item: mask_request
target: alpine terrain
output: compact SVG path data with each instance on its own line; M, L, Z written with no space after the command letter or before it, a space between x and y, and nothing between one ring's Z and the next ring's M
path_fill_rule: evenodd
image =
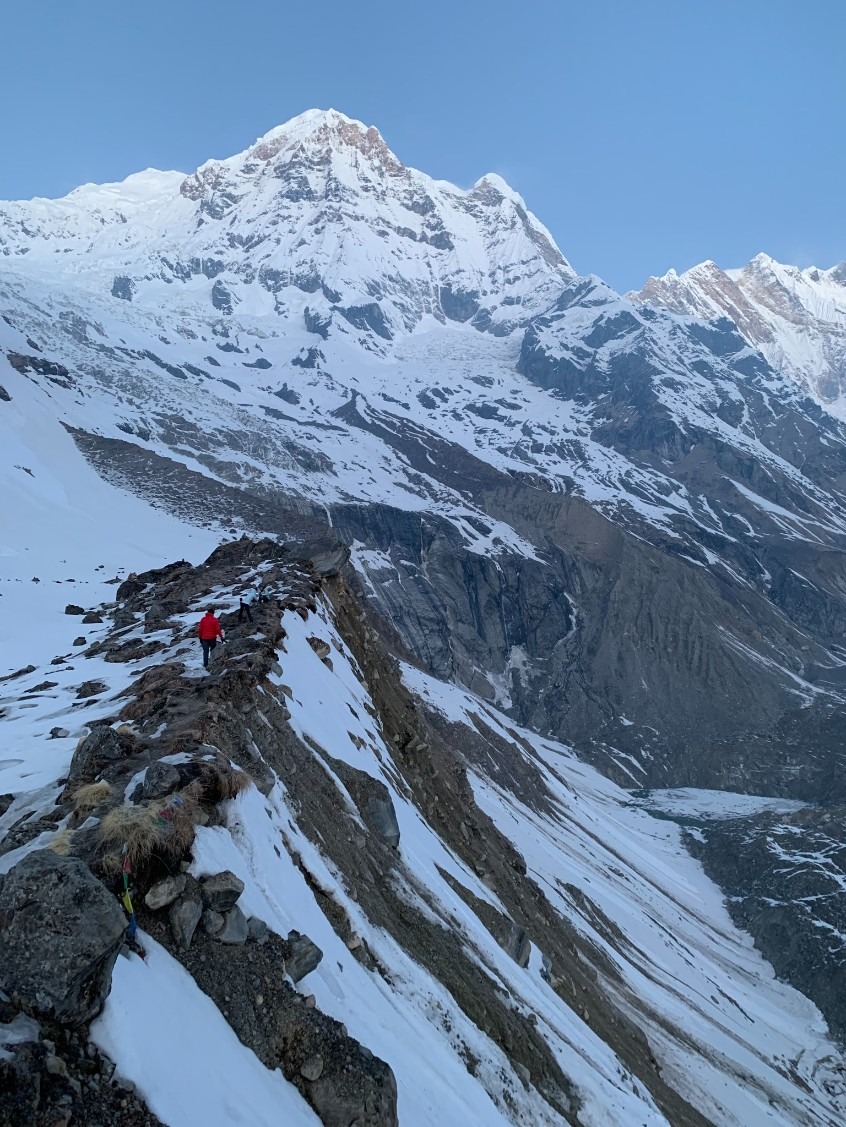
M403 165L376 131L335 111L307 111L236 155L185 173L148 170L117 184L82 186L63 199L0 203L0 721L0 1121L14 1124L327 1125L838 1125L846 1119L844 862L846 650L845 268L797 271L760 256L740 272L705 265L624 296L574 270L521 198L494 174L463 190ZM226 637L204 670L196 625L212 608Z

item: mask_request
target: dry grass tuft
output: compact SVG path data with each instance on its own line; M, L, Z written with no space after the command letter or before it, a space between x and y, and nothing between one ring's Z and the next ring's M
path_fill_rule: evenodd
M46 847L61 857L69 855L73 836L73 831L66 827L57 832L50 842Z
M227 759L221 757L214 760L206 760L201 763L198 778L186 789L193 790L200 802L209 805L215 805L223 801L234 798L252 785L252 780L247 772L233 768Z
M154 858L171 860L183 858L192 846L195 835L194 820L197 810L196 803L192 796L183 794L139 806L120 806L108 811L100 825L100 842L104 850L103 864L107 871L120 871L124 845L133 871L137 872L147 867Z
M71 795L71 800L75 814L80 815L87 814L106 801L111 796L112 788L108 782L103 780L82 786Z

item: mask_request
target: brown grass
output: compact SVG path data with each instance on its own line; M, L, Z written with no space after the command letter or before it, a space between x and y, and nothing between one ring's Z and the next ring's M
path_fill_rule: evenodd
M233 799L252 785L252 780L248 773L234 769L226 758L220 757L213 760L205 760L200 764L199 775L186 790L194 794L199 802L208 805L215 805L228 799Z
M66 827L57 832L46 847L60 856L66 856L69 854L73 836L73 831Z
M112 789L108 782L102 780L82 786L70 795L75 815L86 815L111 797Z
M169 860L181 859L188 853L195 836L194 818L198 808L193 797L184 793L180 795L138 806L123 805L114 808L105 815L100 825L100 842L104 852L103 864L107 871L115 872L121 869L124 845L133 870L137 873L147 867L154 858Z

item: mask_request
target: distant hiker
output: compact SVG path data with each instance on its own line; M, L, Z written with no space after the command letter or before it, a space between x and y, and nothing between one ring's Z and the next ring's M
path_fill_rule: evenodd
M256 597L251 591L246 598L239 596L239 603L238 624L242 623L244 616L250 624L252 622L251 605Z
M209 608L200 622L198 628L198 635L202 647L204 668L208 668L211 653L216 646L218 638L221 642L225 641L219 620L215 616L215 608Z

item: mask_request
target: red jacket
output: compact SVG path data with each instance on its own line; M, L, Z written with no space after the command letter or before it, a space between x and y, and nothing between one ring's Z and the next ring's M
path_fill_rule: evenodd
M221 627L217 618L210 613L206 613L199 623L198 630L199 639L208 641L223 637Z

